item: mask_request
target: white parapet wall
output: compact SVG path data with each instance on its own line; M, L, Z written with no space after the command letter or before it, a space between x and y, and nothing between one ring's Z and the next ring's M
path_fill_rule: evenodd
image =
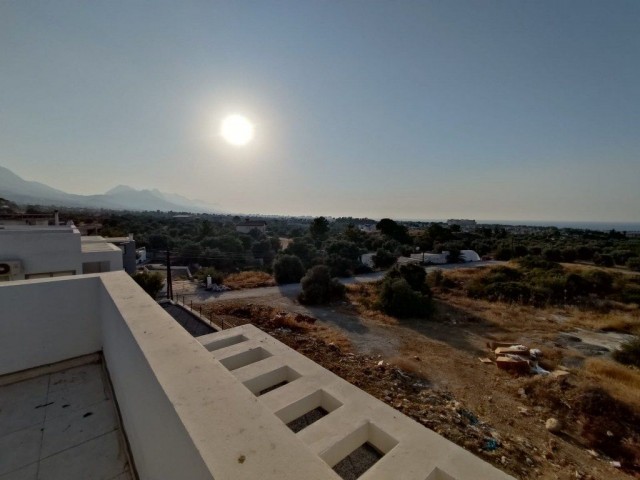
M364 479L410 479L433 480L470 479L506 479L510 477L336 376L250 325L194 339L122 271L102 274L12 282L0 286L0 376L102 350L114 391L139 479L339 479L332 467L366 441L385 455L360 478ZM296 434L285 424L320 406L329 414ZM281 382L289 383L260 396L263 391Z
M361 476L361 480L386 479L444 480L449 479L507 479L511 477L344 380L250 324L197 338L217 360L225 367L277 417L285 424L292 422L319 407L329 413L297 433L296 437L331 468L365 443L370 443L383 457Z

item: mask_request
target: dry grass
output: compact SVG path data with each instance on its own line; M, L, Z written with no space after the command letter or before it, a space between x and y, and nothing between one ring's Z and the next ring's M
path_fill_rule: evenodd
M346 295L351 307L356 310L357 314L382 324L389 325L395 325L399 323L397 319L381 312L374 307L378 297L378 283L364 283L362 284L354 284L346 286Z
M606 390L613 396L626 403L632 406L637 410L640 409L640 370L618 364L611 361L598 358L589 358L585 364L585 369L588 376L597 381L600 386Z
M573 308L573 314L570 323L578 327L588 328L593 330L612 331L627 333L640 334L640 310L636 307L627 308L620 310L614 310L608 313L602 313L587 311L582 311L577 308Z
M260 271L246 271L228 275L224 280L224 284L235 290L242 289L246 289L262 287L275 286L276 283L273 277L268 273Z

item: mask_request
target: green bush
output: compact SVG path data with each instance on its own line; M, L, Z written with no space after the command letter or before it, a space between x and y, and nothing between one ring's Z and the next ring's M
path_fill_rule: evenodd
M345 257L337 254L330 254L324 263L329 267L331 276L334 277L348 277L352 276L355 268L356 262Z
M140 287L154 299L156 298L164 283L164 278L158 273L154 273L140 272L133 275L132 277Z
M519 259L518 264L523 268L527 270L541 269L542 270L562 270L562 267L559 263L551 261L545 259L540 256L534 255L529 255Z
M626 303L635 303L640 305L640 285L632 283L627 283L622 289L620 293L620 300Z
M523 283L519 282L496 282L498 283L493 283L485 287L484 294L489 300L495 300L513 302L526 302L531 296L531 289Z
M610 274L601 270L593 269L586 273L585 277L590 283L592 292L600 296L604 296L612 292L613 284L613 276Z
M305 271L301 261L296 255L288 255L281 255L276 258L273 264L273 272L275 280L279 284L297 283L304 276Z
M415 264L405 264L403 265L397 265L385 275L385 279L394 279L403 278L409 285L412 289L424 294L430 294L428 286L426 283L426 272L424 268Z
M506 261L510 260L514 256L514 252L509 248L503 247L497 249L494 254L494 259L497 260L502 261Z
M632 365L636 367L640 367L640 338L636 338L636 339L622 345L620 349L613 352L613 358L620 363L627 365Z
M593 258L594 263L597 265L605 267L613 267L614 265L614 261L612 256L611 255L603 254L596 253Z
M219 284L223 284L224 278L224 274L212 267L208 267L200 269L196 272L195 276L200 282L205 282L207 277L211 275L212 283Z
M431 311L431 302L430 297L419 292L411 288L410 284L403 278L390 278L385 279L382 284L378 300L378 308L388 314L400 318L406 318L411 317L424 318L428 317Z
M309 270L306 275L301 280L302 290L298 297L299 301L304 304L325 304L338 299L344 298L346 288L338 280L331 277L329 268L324 265L317 265Z
M504 282L513 281L519 281L522 277L522 273L515 269L504 266L498 266L494 267L487 271L483 278L486 283Z
M433 269L427 276L426 283L431 287L439 287L443 284L444 275L441 269Z
M626 265L630 270L636 271L640 271L640 257L632 257L627 260Z
M387 250L380 248L372 258L375 267L381 269L385 269L391 267L396 261L396 256Z

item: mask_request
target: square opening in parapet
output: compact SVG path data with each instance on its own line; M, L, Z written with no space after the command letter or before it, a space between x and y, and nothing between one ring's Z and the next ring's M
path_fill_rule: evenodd
M288 366L282 366L274 370L267 372L245 381L243 384L252 392L257 396L264 395L300 378L300 374Z
M293 420L286 425L295 433L300 431L314 423L329 414L323 407L318 407Z
M232 371L263 360L272 356L268 351L261 347L256 347L225 358L220 359L220 363L229 370Z
M289 383L287 380L285 380L259 391L257 396L260 396L275 390Z
M383 454L367 441L333 467L333 470L344 480L356 480L370 468L379 460L383 457Z
M322 453L321 456L343 480L355 480L376 464L384 455L388 453L398 444L397 440L373 423L369 422L363 424L343 437Z
M236 335L232 336L219 339L215 339L203 345L209 352L211 352L244 342L248 340L244 335Z
M276 414L290 429L297 433L307 427L331 413L343 405L340 401L322 389L319 389L300 398L277 411Z

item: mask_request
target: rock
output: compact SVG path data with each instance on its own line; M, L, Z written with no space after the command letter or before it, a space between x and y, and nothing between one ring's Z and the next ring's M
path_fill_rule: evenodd
M545 426L548 431L552 433L556 433L560 432L562 427L560 421L553 417L546 420Z

